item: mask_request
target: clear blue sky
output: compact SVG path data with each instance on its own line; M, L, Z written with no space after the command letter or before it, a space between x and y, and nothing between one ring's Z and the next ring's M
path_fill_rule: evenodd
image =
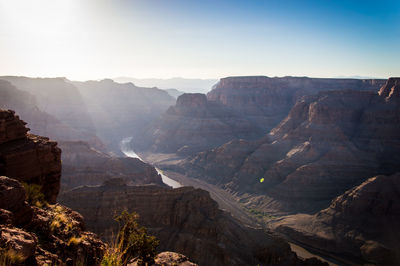
M323 77L348 76L356 75L378 77L400 76L400 1L333 1L329 0L311 1L232 1L148 0L56 0L0 0L0 74L16 74L34 76L66 76L72 79L86 79L121 76L166 78L175 76L209 78L216 78L232 75L257 75L280 76L289 75Z

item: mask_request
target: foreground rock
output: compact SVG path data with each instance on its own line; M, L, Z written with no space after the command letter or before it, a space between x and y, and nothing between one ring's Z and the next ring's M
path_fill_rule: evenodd
M78 186L87 185L101 185L106 180L117 177L120 178L129 185L137 185L152 184L160 186L165 186L155 168L143 162L136 158L124 158L114 157L90 147L88 143L82 142L59 142L59 147L63 150L62 157L63 166L62 169L62 178L61 182L62 190L67 190Z
M400 261L400 250L398 224L400 217L400 173L389 176L377 176L369 179L358 186L346 192L333 200L328 208L313 215L307 215L301 214L285 217L273 223L272 227L293 239L313 247L344 257L363 259L358 262L366 262L381 265L398 265Z
M290 250L289 245L282 240L265 233L261 230L252 229L241 225L226 213L218 209L217 203L211 199L208 193L202 190L185 187L177 189L169 189L152 186L128 186L119 180L112 180L99 187L80 187L61 195L60 202L78 210L85 218L90 229L107 239L115 233L118 227L117 223L113 220L113 216L125 210L137 212L140 216L140 223L147 227L149 231L160 239L160 251L170 250L184 254L200 265L246 265L250 264L273 265L307 265L305 261L301 261Z
M0 249L1 263L8 265L20 264L27 265L59 265L64 263L74 265L78 264L91 265L100 265L106 245L92 233L84 231L83 219L81 215L67 208L57 204L48 206L47 202L55 203L59 191L61 171L61 150L57 147L57 143L50 141L46 138L28 134L24 122L12 111L0 110L0 175L6 175L10 177L0 176ZM24 181L24 186L20 183Z
M13 111L0 110L0 175L4 175L31 184L36 184L41 186L41 190L44 195L46 200L51 203L55 203L59 191L61 172L61 150L57 147L57 143L49 140L48 138L38 136L26 133L29 129L25 127L25 123L16 116Z
M4 263L24 263L27 265L49 265L67 263L82 263L86 265L100 265L104 253L105 245L92 233L84 231L84 225L82 216L78 213L60 205L50 205L40 208L28 205L25 199L25 189L17 180L2 176L0 179L0 197L1 201L0 212L0 246L2 258Z
M375 92L347 91L331 91L312 96L305 97L294 106L287 117L265 137L255 142L233 141L210 151L200 153L181 164L179 169L188 175L204 179L209 182L218 184L228 190L239 194L249 207L256 207L265 211L286 212L314 212L326 207L332 199L364 181L366 177L381 174L391 174L400 170L400 105L394 96L389 98L379 95ZM389 84L395 79L390 79ZM398 95L395 91L392 95Z

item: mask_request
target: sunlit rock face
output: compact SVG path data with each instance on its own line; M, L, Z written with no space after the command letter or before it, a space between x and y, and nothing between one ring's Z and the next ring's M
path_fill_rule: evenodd
M255 142L243 142L233 141L210 151L204 152L188 159L180 165L181 170L191 176L201 178L235 192L249 192L259 196L258 201L251 203L266 209L285 211L315 211L327 206L334 197L363 182L365 178L379 174L389 174L399 171L400 163L400 107L398 101L389 100L376 92L343 90L339 91L320 92L316 95L304 97L295 104L286 118L265 137ZM260 184L259 179L264 177L264 182Z
M140 223L148 227L149 231L160 239L160 251L168 250L184 254L199 265L249 265L254 263L261 265L313 265L308 261L301 261L291 252L287 243L260 230L253 229L243 226L226 213L218 209L217 203L211 199L209 193L203 190L186 187L175 189L169 189L152 186L128 186L116 178L99 187L80 187L61 195L59 199L62 203L75 209L82 213L89 228L105 238L109 238L117 229L118 225L113 219L113 215L125 210L138 212ZM323 265L318 261L312 261L318 265Z

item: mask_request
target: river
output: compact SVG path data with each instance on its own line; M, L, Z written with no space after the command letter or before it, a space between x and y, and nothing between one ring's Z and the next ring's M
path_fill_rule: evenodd
M296 253L299 257L306 258L316 257L321 260L327 262L331 266L337 266L337 264L331 260L317 255L293 243L289 242L292 251ZM232 207L222 203L226 203L225 199L226 195L225 195L219 191L218 193L211 189L209 184L201 186L197 183L191 183L187 184L195 187L199 187L205 190L209 191L214 200L215 200L221 205L225 207L228 206L226 209L229 211L233 211ZM130 143L133 137L129 137L123 139L120 143L120 148L122 153L129 157L133 158L137 158L143 161L131 148ZM174 188L182 187L182 184L174 180L167 176L159 169L155 168L162 178L163 183ZM230 199L229 201L232 205L234 200ZM234 212L237 214L239 212ZM196 180L192 180L193 182Z
M130 145L130 143L132 139L132 137L126 137L128 138L124 138L120 143L120 148L122 153L128 157L133 158L137 158L143 161L132 149ZM161 176L163 183L173 188L178 188L183 186L178 182L170 178L164 174L163 173L160 169L156 168L155 168L157 171Z

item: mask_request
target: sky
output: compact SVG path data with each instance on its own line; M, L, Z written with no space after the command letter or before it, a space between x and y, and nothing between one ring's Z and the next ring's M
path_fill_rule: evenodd
M170 0L0 0L0 75L21 75L35 77L65 77L75 80L110 78L122 76L140 78L169 78L174 77L197 78L217 78L240 75L335 77L340 76L362 76L386 78L390 76L400 76L400 0L363 1L317 0L292 1L288 0L266 1Z

